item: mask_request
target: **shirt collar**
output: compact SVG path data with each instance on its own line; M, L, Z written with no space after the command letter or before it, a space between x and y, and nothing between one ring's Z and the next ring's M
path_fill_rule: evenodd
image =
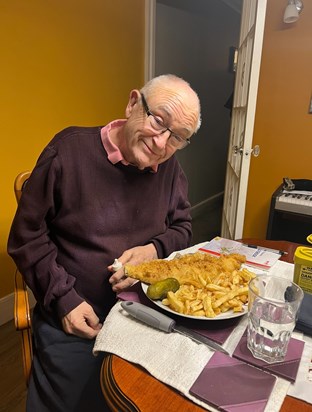
M129 165L129 162L126 161L118 147L118 146L113 143L110 137L110 133L113 128L120 127L125 124L127 120L123 119L119 119L111 122L105 126L101 130L101 137L102 143L108 155L108 159L112 164L116 164L120 162L125 165ZM156 173L158 169L158 164L156 164L151 166L151 172Z

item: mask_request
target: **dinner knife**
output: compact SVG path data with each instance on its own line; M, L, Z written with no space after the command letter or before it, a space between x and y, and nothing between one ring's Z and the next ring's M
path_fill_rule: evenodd
M204 344L214 351L218 351L227 354L229 354L222 346L211 340L189 329L182 326L176 324L175 320L149 307L144 305L137 302L127 301L123 301L121 304L122 308L134 318L143 322L150 326L168 333L177 332L189 338L198 343Z

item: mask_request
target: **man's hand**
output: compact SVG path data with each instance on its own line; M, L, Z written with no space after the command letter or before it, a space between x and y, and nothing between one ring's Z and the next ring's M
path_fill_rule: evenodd
M103 325L99 323L99 319L93 310L93 309L87 302L83 302L75 308L70 312L62 318L62 322L63 328L66 333L71 334L78 336L82 338L91 339L95 338Z
M124 266L127 263L135 265L143 262L158 258L156 249L153 244L149 244L145 246L140 246L129 249L124 252L118 259ZM112 290L118 293L123 290L128 288L138 280L136 280L125 276L123 267L117 271L110 277L109 281L112 285ZM111 264L108 268L109 271L113 271Z

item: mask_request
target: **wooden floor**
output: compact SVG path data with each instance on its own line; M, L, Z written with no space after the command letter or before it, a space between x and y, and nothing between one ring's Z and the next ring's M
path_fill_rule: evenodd
M25 412L26 388L23 375L23 369L21 353L21 348L20 335L15 329L13 321L10 321L0 327L0 406L0 412Z

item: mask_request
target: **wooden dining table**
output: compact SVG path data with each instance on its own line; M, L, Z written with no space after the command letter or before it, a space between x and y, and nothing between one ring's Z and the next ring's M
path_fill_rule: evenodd
M149 412L163 411L166 412L204 412L206 410L191 401L170 387L159 381L138 365L133 364L113 354L106 354L102 366L100 379L103 394L108 405L111 411L118 412L130 412L134 411ZM296 249L299 245L295 243L286 241L261 240L248 238L240 240L247 244L251 244L276 249L285 252L281 257L280 260L293 263L294 253ZM282 412L312 412L312 405L291 396L286 396L280 410Z

